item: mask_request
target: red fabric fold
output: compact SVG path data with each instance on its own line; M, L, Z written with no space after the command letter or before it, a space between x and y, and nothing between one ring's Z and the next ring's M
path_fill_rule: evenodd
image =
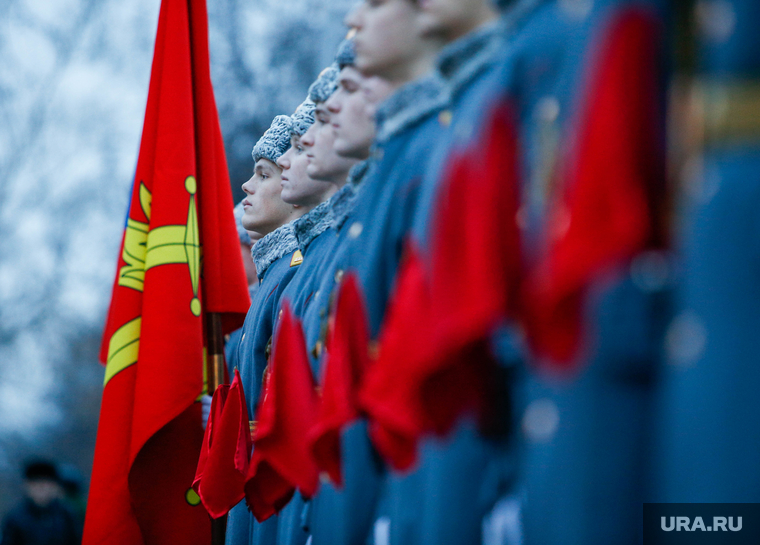
M344 427L359 416L357 394L364 374L370 363L368 322L360 288L355 274L349 272L340 285L334 320L327 346L327 352L322 389L317 420L309 435L310 449L317 464L337 486L342 486L340 433Z
M232 384L219 386L212 401L211 414L207 427L201 457L193 486L210 515L215 518L220 518L245 497L244 488L252 446L248 414L245 397L239 374L236 368Z
M249 506L257 520L263 521L282 509L290 499L297 488L307 497L314 496L318 486L318 469L311 456L307 436L314 423L318 407L318 400L306 350L306 345L300 322L294 316L286 302L277 330L271 358L269 375L266 380L262 401L257 412L258 422L253 441L254 446L245 486L245 495Z
M657 207L661 205L659 195L665 183L662 119L660 104L659 65L659 23L648 11L628 7L614 15L608 26L593 59L575 132L576 148L572 150L561 186L564 191L549 218L548 250L531 275L525 290L526 323L529 341L534 352L558 369L568 369L579 359L586 336L583 313L586 293L590 285L603 275L620 268L659 236Z

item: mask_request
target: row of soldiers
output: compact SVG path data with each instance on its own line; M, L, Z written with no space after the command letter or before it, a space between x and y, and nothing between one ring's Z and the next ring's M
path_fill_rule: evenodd
M252 235L256 279L245 325L228 341L227 360L244 392L254 438L246 499L228 513L227 544L458 544L462 543L595 544L640 543L643 502L760 502L760 427L756 423L760 377L760 279L755 247L760 196L760 37L752 27L760 9L753 0L708 0L676 3L634 0L364 0L344 18L351 33L292 116L277 116L253 149L254 170L238 212L243 227Z

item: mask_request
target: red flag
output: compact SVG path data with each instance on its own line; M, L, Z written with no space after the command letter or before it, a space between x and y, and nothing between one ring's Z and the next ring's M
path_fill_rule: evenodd
M364 305L356 277L353 273L349 273L341 283L335 313L335 319L327 346L327 355L321 396L317 420L309 435L310 449L319 468L327 473L334 484L342 486L340 433L343 427L359 416L357 393L365 371L370 364L369 347L369 329Z
M429 282L419 251L414 244L410 243L406 247L379 340L380 346L377 362L368 369L360 393L361 406L368 416L370 437L377 450L390 465L398 470L406 470L413 466L417 457L417 440L427 426L425 411L420 402L420 396L413 390L420 384L420 374L424 372L422 363L431 361L432 341L432 321L430 305Z
M517 133L511 107L502 104L491 113L488 124L478 140L467 149L454 156L453 165L441 189L432 232L431 306L437 349L441 354L456 354L489 336L495 324L505 317L516 315L518 282L521 274L520 235L516 220L521 193Z
M209 73L206 13L204 0L165 0L161 6L144 126L131 202L100 356L107 368L83 542L87 545L108 544L208 543L210 536L209 518L191 487L203 437L198 399L203 391L204 312L220 312L227 330L242 323L250 303L233 220L231 192ZM201 276L201 251L205 270Z
M217 429L221 423L223 409L231 386L224 384L218 386L213 395L208 420L206 427L193 485L193 489L198 493L201 480L208 461L211 446L214 441L214 437L217 433ZM202 502L203 497L199 494Z
M231 386L223 385L219 386L212 401L211 414L206 430L206 435L193 486L211 516L219 519L245 497L244 486L247 474L252 445L248 414L245 397L237 368Z
M277 330L271 357L269 374L266 378L262 401L257 412L258 422L253 441L254 447L245 487L246 499L250 508L257 520L263 521L282 509L288 503L297 487L305 496L314 496L318 486L318 469L311 456L306 437L316 418L318 399L306 349L306 345L300 322L294 317L286 302Z
M572 151L563 182L565 192L550 217L548 253L531 276L526 289L527 329L533 351L566 369L578 356L585 334L583 328L583 304L588 286L603 274L623 265L658 236L656 193L664 187L664 158L658 83L659 28L655 18L640 9L629 8L616 14L607 28L589 77L576 130L576 148Z
M473 410L485 418L490 401L491 389L490 378L494 363L488 345L493 330L504 319L517 317L518 288L522 273L520 234L517 221L521 193L518 138L512 107L502 103L492 111L484 131L471 147L457 158L443 187L436 213L432 237L431 306L435 352L418 388L433 430L439 434L447 432L462 413Z
M454 155L449 173L442 185L432 230L431 266L428 280L420 257L408 258L399 277L398 289L384 328L378 374L384 369L388 386L394 380L406 384L409 392L403 395L396 389L394 407L385 411L406 418L417 415L405 425L409 441L416 440L425 430L445 434L459 415L468 411L484 412L489 395L488 380L492 360L487 349L489 335L500 320L516 314L516 293L521 271L519 233L516 221L520 190L517 163L517 137L510 108L502 105L494 110L485 131L475 145ZM376 399L374 413L382 404Z
M521 272L519 233L516 220L520 194L517 137L510 109L505 105L494 110L478 144L453 156L448 176L443 182L436 210L432 233L431 265L426 267L421 252L412 244L408 245L381 334L379 359L367 374L361 397L363 406L370 419L370 434L377 449L394 468L404 470L415 464L417 440L426 432L446 434L458 417L466 412L474 412L485 418L490 401L491 389L489 383L493 361L488 348L489 335L501 319L516 315L517 293Z

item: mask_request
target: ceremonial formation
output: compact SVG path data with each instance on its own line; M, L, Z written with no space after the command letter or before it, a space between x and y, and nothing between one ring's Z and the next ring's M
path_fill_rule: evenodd
M347 36L297 108L277 116L252 149L252 177L242 185L247 196L233 209L208 71L204 1L163 2L138 170L103 349L106 384L84 543L226 543L230 545L634 544L641 540L644 502L760 502L760 428L755 421L760 379L760 296L755 253L760 182L760 37L751 27L760 10L751 0L675 3L652 0L362 0L345 17ZM187 123L183 130L163 126L168 118Z

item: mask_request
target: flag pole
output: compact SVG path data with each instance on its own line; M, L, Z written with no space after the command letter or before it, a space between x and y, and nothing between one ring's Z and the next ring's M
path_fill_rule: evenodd
M218 386L225 383L224 363L224 342L221 323L221 317L219 313L207 313L206 333L207 345L207 386L209 395L213 395ZM226 533L227 515L211 520L211 545L224 545Z
M209 395L213 395L218 386L225 383L224 362L224 341L222 333L221 318L220 313L207 313L207 320L206 328L207 338L207 373L208 391Z

